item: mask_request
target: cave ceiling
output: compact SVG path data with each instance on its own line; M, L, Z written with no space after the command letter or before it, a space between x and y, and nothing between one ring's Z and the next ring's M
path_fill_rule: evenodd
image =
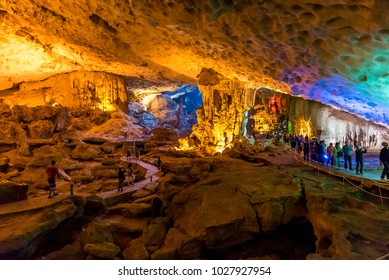
M21 82L43 79L55 74L79 70L103 71L155 81L167 80L177 84L195 83L196 77L203 67L214 69L226 77L238 79L253 87L267 87L321 102L356 114L369 120L389 126L389 0L264 0L260 1L240 0L162 0L135 1L127 0L0 0L0 90L11 88Z

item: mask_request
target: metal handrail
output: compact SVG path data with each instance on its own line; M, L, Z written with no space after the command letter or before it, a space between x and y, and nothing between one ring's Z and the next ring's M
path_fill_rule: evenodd
M337 172L337 175L341 175L342 176L338 176L343 178L343 180L347 180L350 184L362 191L368 194L381 199L381 203L383 203L383 199L385 199L389 200L389 197L383 196L382 197L381 189L379 185L379 184L383 184L384 185L389 184L389 183L384 183L377 180L375 180L368 178L364 178L365 180L369 180L375 183L379 189L380 195L377 195L367 191L352 183L347 177L343 176L343 173L339 172ZM317 166L316 164L312 164L310 161L308 162L301 159L301 157L296 157L297 155L296 153L292 153L295 159L316 169L319 171L318 165L319 167L319 164L322 168L327 169L329 169L327 167L318 162L317 161ZM288 151L286 152L290 153L292 152Z

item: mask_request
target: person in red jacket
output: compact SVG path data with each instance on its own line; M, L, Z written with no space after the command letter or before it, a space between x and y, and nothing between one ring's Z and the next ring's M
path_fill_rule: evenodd
M54 195L56 195L59 193L57 192L56 191L56 178L60 178L58 169L56 166L56 162L54 159L49 166L47 166L46 170L47 178L49 179L47 179L49 186L50 190L48 198L50 198Z

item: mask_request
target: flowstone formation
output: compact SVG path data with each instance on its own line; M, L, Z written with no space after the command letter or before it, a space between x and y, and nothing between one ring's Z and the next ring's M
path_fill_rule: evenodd
M61 74L39 81L21 83L17 88L3 92L4 103L11 105L15 104L24 105L31 107L46 105L54 105L58 104L68 107L77 107L94 109L98 108L104 111L111 111L116 106L127 113L127 103L128 99L127 94L126 85L123 77L103 72L76 71L68 74Z

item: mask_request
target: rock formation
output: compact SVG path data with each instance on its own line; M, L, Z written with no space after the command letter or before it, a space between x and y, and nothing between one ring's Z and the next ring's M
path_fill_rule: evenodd
M198 77L199 88L203 95L204 104L197 110L198 124L194 126L192 135L188 138L196 145L210 153L221 152L227 147L231 147L235 137L255 135L257 137L265 133L276 133L283 135L290 133L326 140L327 143L344 142L349 139L353 143L361 143L370 148L380 148L382 141L387 141L388 129L383 126L374 124L349 113L337 110L327 105L314 101L309 101L286 94L262 88L251 88L247 85L236 80L230 80L211 69L203 69Z
M361 191L372 187L361 179L361 190L302 166L278 141L281 136L289 133L324 139L328 142L362 142L370 148L379 149L382 141L388 141L389 116L387 51L389 2L376 0L290 1L209 0L193 1L152 1L90 0L86 1L2 0L0 6L0 205L11 212L1 211L0 259L48 258L54 259L375 259L387 253L389 244L386 205ZM125 153L129 149L143 148L142 160L155 165L161 159L160 169L154 179L141 162L134 161L135 179L145 188L115 195L118 168L126 166ZM184 84L197 84L204 103L197 112L198 123L189 137L180 139L181 147L175 147L178 137L188 136L187 125L193 124L191 116L185 115L183 102L174 103L168 94ZM57 160L63 180L58 182L59 196L48 202L45 168L53 160ZM36 208L18 209L31 201L16 202L26 193L40 203ZM61 229L72 234L53 248L46 236L61 237ZM266 134L274 139L274 144L262 141ZM69 198L62 195L69 192L71 186L76 194Z
M22 82L41 80L55 74L80 70L99 71L157 81L169 79L171 83L193 82L203 67L212 68L226 77L301 96L352 112L364 118L388 125L389 119L384 112L387 105L387 79L386 54L388 34L388 20L386 16L389 6L387 1L374 0L302 1L298 0L284 1L171 1L104 1L100 0L86 1L17 1L5 0L0 4L1 16L0 34L3 39L0 46L1 51L0 89L16 88Z

